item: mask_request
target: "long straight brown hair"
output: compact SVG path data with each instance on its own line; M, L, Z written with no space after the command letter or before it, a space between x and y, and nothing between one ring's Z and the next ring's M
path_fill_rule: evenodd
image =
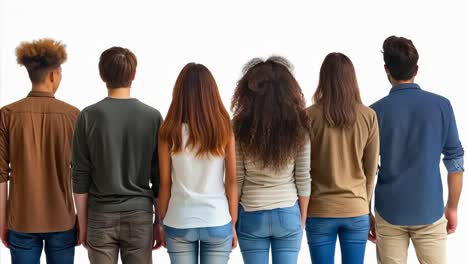
M189 128L189 136L186 147L195 151L197 156L202 156L210 154L217 156L224 156L225 152L225 148L230 138L233 134L229 115L222 102L215 79L209 70L203 64L189 63L181 70L174 87L172 101L166 118L162 125L160 132L160 140L168 143L172 153L177 153L181 151L183 146L182 135L182 127L183 123L187 124Z
M341 53L330 53L325 57L320 70L319 84L314 95L314 100L317 105L321 106L323 110L324 118L331 127L344 128L352 126L356 120L356 109L358 104L362 104L357 80L354 67L350 59L345 55Z

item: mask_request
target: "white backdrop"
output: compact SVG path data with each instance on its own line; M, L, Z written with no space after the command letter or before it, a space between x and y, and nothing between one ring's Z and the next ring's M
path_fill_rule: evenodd
M68 62L63 65L63 81L56 97L82 108L106 96L106 90L98 75L97 64L100 53L109 46L118 45L130 48L138 57L137 75L133 87L133 96L158 109L165 115L170 103L173 84L181 68L188 62L193 61L205 64L213 73L217 81L225 104L229 107L230 99L244 63L254 56L264 57L274 54L286 56L296 67L295 73L309 104L317 82L320 65L327 52L338 51L346 54L354 61L364 103L370 104L387 94L390 88L383 69L381 46L384 39L391 34L405 36L413 40L420 54L418 82L423 88L447 97L451 100L457 117L459 132L466 147L468 123L466 117L467 112L466 69L468 41L466 30L468 20L464 2L444 1L444 5L431 4L427 1L303 1L167 1L131 1L109 0L92 1L32 0L0 0L0 106L24 98L30 89L30 83L25 70L17 65L14 50L20 41L51 36L66 43L69 56ZM461 200L459 212L459 227L456 234L450 236L448 243L448 263L465 263L468 256L466 249L468 234L466 195ZM170 263L166 251L162 249L153 253L154 263ZM368 243L365 263L376 263L374 244ZM305 238L298 263L310 263ZM9 252L0 245L0 264L10 264ZM77 263L88 263L86 252L81 246L76 253ZM239 250L235 250L231 256L231 263L243 263ZM414 252L410 249L409 263L417 263ZM442 169L442 174L445 180L446 170ZM339 252L337 247L337 263L339 263Z

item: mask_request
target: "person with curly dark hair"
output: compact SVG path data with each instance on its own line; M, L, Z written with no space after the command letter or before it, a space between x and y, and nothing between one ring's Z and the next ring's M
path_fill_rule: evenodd
M13 264L38 264L45 243L45 252L48 263L73 263L77 237L75 225L76 218L73 203L70 168L71 145L74 126L79 112L77 108L55 98L54 95L59 87L62 77L61 65L66 61L67 54L63 43L50 39L41 39L22 43L16 49L17 63L26 67L33 88L27 97L4 107L0 110L0 238L5 246L9 247ZM7 182L9 182L9 196Z
M378 124L376 114L372 109L363 105L361 99L354 67L350 59L342 53L331 53L326 56L321 66L318 86L314 95L314 104L307 109L311 124L310 130L311 138L311 165L312 187L306 226L306 231L312 263L325 264L334 263L336 241L339 237L342 263L353 264L362 264L364 260L365 249L370 225L370 206L378 163L379 141Z
M300 87L292 73L292 65L283 57L270 57L266 61L256 58L245 65L242 78L238 82L232 101L234 115L232 123L236 142L236 162L238 191L240 198L239 214L237 227L238 239L243 258L246 264L256 263L260 264L268 263L270 246L271 247L273 263L296 263L301 244L310 192L310 145L308 131L309 122L305 110L305 100Z

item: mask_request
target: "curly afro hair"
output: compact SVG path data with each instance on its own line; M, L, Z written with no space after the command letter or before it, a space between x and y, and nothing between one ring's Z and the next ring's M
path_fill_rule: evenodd
M16 49L17 63L26 67L30 78L33 83L38 83L43 81L48 71L58 67L65 62L67 58L67 54L65 49L65 45L58 41L46 38L45 39L41 39L30 42L22 42Z

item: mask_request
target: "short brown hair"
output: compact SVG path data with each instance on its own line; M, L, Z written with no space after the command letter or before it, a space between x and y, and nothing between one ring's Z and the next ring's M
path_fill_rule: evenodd
M410 78L414 77L417 71L417 65L419 57L418 52L415 47L411 40L403 37L390 36L384 41L383 46L383 52L384 60L385 64L391 75L394 79L402 81L412 79Z
M16 49L17 63L26 67L30 79L32 83L41 83L45 78L49 71L58 67L65 62L67 58L67 54L65 49L65 45L58 41L51 39L46 38L42 39L34 40L31 42L22 42Z
M130 87L134 77L136 70L137 63L137 59L135 55L128 49L120 47L113 47L106 50L101 54L99 63L99 67L100 75L103 81L106 82L107 88L111 88Z

